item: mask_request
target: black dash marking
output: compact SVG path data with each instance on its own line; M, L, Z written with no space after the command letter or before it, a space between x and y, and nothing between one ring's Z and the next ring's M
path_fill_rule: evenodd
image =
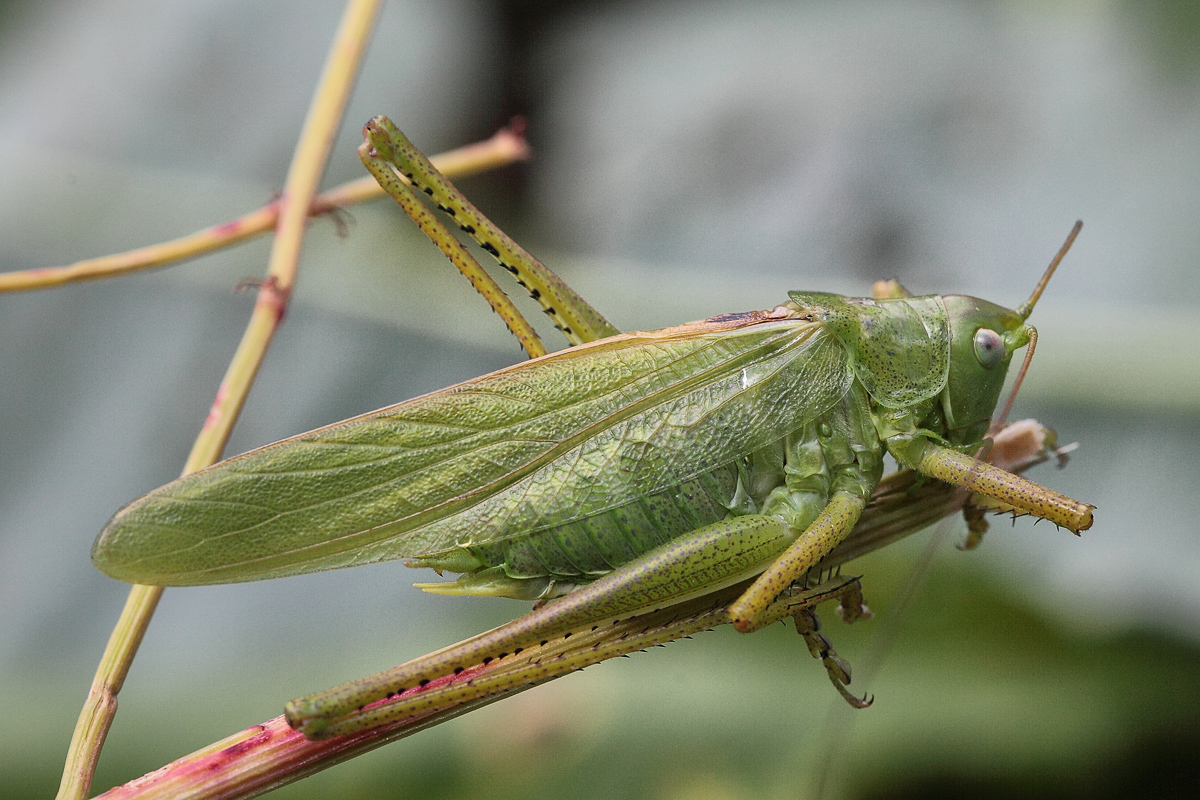
M572 636L572 632L568 632L563 636L564 640L571 637Z
M458 666L454 668L453 672L456 676L457 675L463 672L464 668L460 666Z
M488 656L490 657L487 657L482 660L482 664L486 665L490 663L493 659L493 657Z
M472 225L464 224L460 226L461 230L470 235L474 235L476 233L476 229Z
M533 299L537 300L541 297L541 293L538 289L534 288L535 289L530 289L530 294Z
M507 652L503 652L499 654L498 653L497 659L501 659L505 658L508 654Z
M762 316L762 312L758 311L750 311L748 312L734 312L722 314L710 318L705 322L722 323L731 323L744 322L751 323L759 320Z
M543 646L547 645L548 644L548 640L541 640L540 645Z
M430 681L427 679L422 679L417 686L424 687L429 684Z
M433 192L432 188L426 187L421 187L426 194L430 196L433 196L434 192Z
M491 243L486 241L481 243L481 247L495 257L499 257L499 252L497 248Z
M519 647L514 649L514 655L520 654L523 650L525 648Z
M396 692L389 692L385 695L385 699L389 699L389 700L396 696Z

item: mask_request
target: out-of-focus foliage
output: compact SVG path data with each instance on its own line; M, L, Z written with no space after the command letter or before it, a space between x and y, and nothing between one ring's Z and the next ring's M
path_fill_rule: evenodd
M373 45L327 179L358 177L358 128L369 115L388 113L428 152L484 136L515 112L527 114L536 161L462 188L625 330L780 303L790 288L867 293L871 279L895 276L916 292L969 292L1006 305L1022 301L1076 217L1087 227L1031 320L1043 335L1017 414L1035 416L1082 445L1065 471L1042 467L1034 479L1099 507L1096 526L1079 539L1044 525L998 523L978 553L944 552L873 681L876 706L826 727L834 693L795 635L781 626L746 638L725 630L572 676L332 770L278 795L735 798L811 796L830 730L840 738L826 782L828 796L1186 796L1199 784L1193 763L1200 730L1200 543L1193 524L1200 437L1199 280L1200 70L1195 3L898 2L535 4L391 3ZM126 589L92 570L87 552L95 532L119 505L174 476L207 409L250 304L230 287L263 272L266 248L260 243L165 272L0 299L0 610L0 795L43 798L53 791L75 717ZM3 5L0 26L0 270L48 266L176 236L256 207L278 189L337 16L329 3L60 2ZM521 605L425 597L408 586L420 576L394 564L253 585L168 591L125 688L95 786L102 790L281 711L284 700L400 661L516 616ZM235 452L482 373L521 357L496 319L392 207L356 208L345 240L325 221L312 225L295 302L230 447ZM895 618L891 601L922 543L916 540L856 564L877 620L847 628L825 613L827 632L863 678L871 634Z

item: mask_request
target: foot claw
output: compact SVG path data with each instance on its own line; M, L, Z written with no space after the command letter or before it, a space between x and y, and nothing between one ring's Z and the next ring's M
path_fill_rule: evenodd
M850 692L847 687L852 678L850 664L836 653L827 637L820 633L820 620L810 608L797 609L794 618L797 631L804 639L812 656L821 660L834 687L851 706L858 709L866 708L873 703L873 696L867 695L860 698ZM855 619L860 618L865 607L861 605L861 594L859 590Z

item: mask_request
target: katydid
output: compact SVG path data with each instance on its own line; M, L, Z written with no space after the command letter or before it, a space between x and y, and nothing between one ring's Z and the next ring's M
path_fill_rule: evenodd
M898 287L875 299L800 291L770 310L728 314L657 331L617 334L615 328L464 200L385 117L368 122L360 155L369 170L465 272L474 258L420 205L400 174L426 193L522 283L575 345L446 389L266 446L167 484L119 510L97 538L92 559L104 573L124 581L170 586L249 581L403 558L411 565L461 573L457 581L418 585L438 594L495 595L543 602L527 617L391 672L288 704L288 721L310 737L355 731L346 725L364 705L568 632L679 604L756 577L728 609L738 630L755 630L769 604L847 538L881 478L885 452L903 466L1078 532L1091 526L1093 508L979 460L1014 351L1037 341L1026 320L1078 229L1078 224L1028 300L1015 311L967 296L912 296ZM521 340L536 355L535 334Z

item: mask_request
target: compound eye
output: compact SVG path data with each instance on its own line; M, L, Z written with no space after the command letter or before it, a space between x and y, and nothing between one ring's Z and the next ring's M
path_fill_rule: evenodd
M974 346L975 354L980 364L986 369L992 369L1000 365L1004 358L1006 353L1002 337L996 332L986 328L980 328L974 336Z

